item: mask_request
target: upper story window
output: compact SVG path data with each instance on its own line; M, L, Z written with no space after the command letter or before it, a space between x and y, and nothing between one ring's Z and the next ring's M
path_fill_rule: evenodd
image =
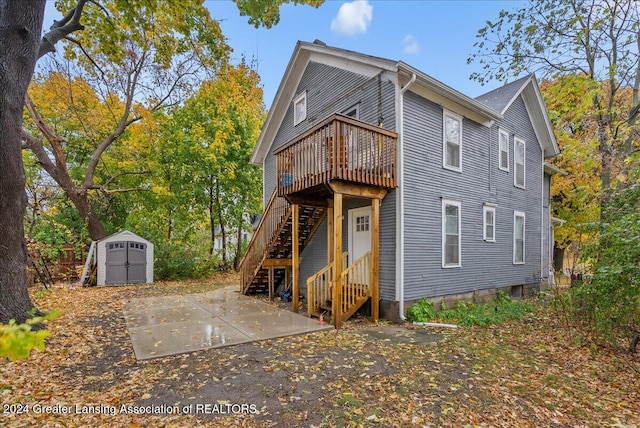
M446 111L444 111L443 118L443 167L457 171L461 171L462 131L462 117Z
M495 228L496 208L494 205L486 204L483 207L483 240L490 242L496 242L495 235Z
M307 110L307 106L306 91L304 91L294 98L293 102L294 112L294 126L295 126L306 119Z
M507 131L500 129L499 132L499 169L509 172L509 134Z
M343 112L344 115L357 119L359 119L359 104L357 104L347 109Z
M514 140L514 186L521 188L525 188L525 146L525 141L521 139L516 137Z
M460 201L442 199L442 267L446 268L453 267L461 267L461 206Z
M525 264L525 212L514 211L514 220L513 243L513 264Z

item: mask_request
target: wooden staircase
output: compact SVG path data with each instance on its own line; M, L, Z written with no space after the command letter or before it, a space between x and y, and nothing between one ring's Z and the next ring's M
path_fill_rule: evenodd
M372 295L371 276L371 252L368 252L341 273L341 291L339 295L339 310L341 323L348 320L361 306L367 302ZM322 316L326 319L333 319L334 303L335 296L334 265L330 263L307 280L307 289L308 311L309 316L318 317ZM347 265L347 253L343 253L343 266Z
M240 264L242 294L254 294L268 292L269 282L269 267L264 264L278 265L276 261L281 259L284 263L279 266L287 266L286 261L292 258L292 207L288 200L274 192L259 224ZM326 214L326 207L299 206L299 230L298 237L299 252L304 249L316 231ZM273 269L273 280L276 284L284 278L284 269Z

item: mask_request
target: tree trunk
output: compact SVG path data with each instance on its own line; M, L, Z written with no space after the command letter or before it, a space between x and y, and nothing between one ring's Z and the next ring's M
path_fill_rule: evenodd
M215 250L215 222L214 199L214 195L213 182L210 187L209 186L207 190L208 196L208 206L210 225L210 237L211 241L210 246L210 254L213 255Z
M25 95L37 61L44 14L45 0L0 0L0 195L0 275L0 323L7 323L11 318L19 322L24 322L33 306L28 294L26 283L26 268L27 252L24 236L24 217L27 201L25 190L25 177L22 160L21 148L22 114Z
M227 267L227 250L226 233L223 218L223 213L220 196L220 186L219 181L216 177L215 185L216 183L216 202L218 213L218 222L219 222L222 239L222 258L223 266Z
M88 193L79 188L68 189L63 189L73 204L78 210L80 215L87 227L90 236L92 240L97 241L107 237L106 232L88 197Z
M235 254L233 267L235 271L239 271L239 266L241 257L242 245L242 231L243 227L242 220L242 215L241 218L237 228L237 241L236 250Z

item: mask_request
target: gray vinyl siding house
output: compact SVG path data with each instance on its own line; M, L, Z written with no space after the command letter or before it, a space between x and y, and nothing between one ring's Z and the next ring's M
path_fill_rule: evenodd
M551 251L549 205L550 178L555 169L545 167L545 159L560 154L535 77L527 76L475 99L470 98L403 63L326 46L320 42L298 42L277 93L251 161L263 166L264 202L266 206L278 184L274 151L335 112L354 115L358 120L398 133L397 187L387 193L380 205L379 256L380 313L390 319L402 318L410 304L422 298L453 300L495 294L496 290L502 289L517 295L541 284L548 276ZM327 264L327 222L325 218L300 255L300 290L304 294L306 279ZM343 210L343 248L349 248L349 210L372 204L367 198L345 199ZM449 139L459 136L459 166L447 167ZM306 119L294 124L294 99L305 96ZM516 169L521 172L521 152L515 152L524 144L524 185L516 180ZM487 209L493 213L493 225L486 229L484 222ZM507 151L502 154L500 139L500 133L508 135ZM523 223L524 235L515 230ZM490 240L484 234L492 229ZM456 232L455 219L460 223Z

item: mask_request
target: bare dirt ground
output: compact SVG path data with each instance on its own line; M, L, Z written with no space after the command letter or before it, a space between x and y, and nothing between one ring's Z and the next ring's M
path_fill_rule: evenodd
M348 322L344 329L221 348L144 361L136 362L122 313L124 298L202 292L238 282L233 274L202 281L159 283L153 285L99 288L59 286L50 291L32 290L34 301L42 309L63 309L63 314L47 326L52 333L44 352L34 351L30 360L0 362L0 426L95 427L182 426L293 426L487 426L521 427L542 426L575 427L589 426L640 427L640 357L623 351L582 346L546 302L536 302L537 311L524 320L487 328L462 328L446 331L383 323L376 326L361 317Z

